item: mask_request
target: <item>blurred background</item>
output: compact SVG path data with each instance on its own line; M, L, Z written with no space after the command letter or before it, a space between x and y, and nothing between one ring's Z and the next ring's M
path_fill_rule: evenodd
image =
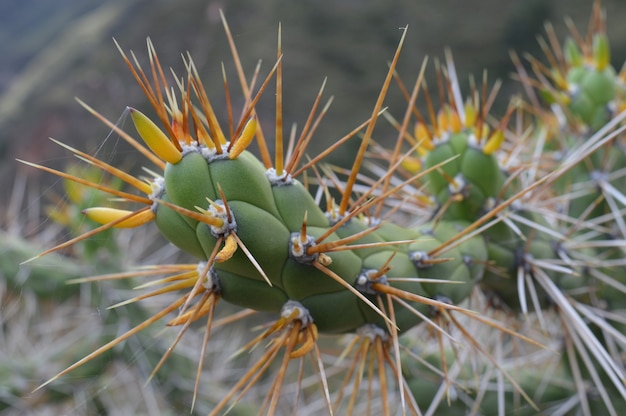
M148 111L146 103L114 46L114 37L126 51L133 49L141 60L146 57L145 39L152 37L164 67L182 68L180 54L190 51L214 100L224 102L220 63L225 63L233 89L237 84L219 13L222 8L230 24L247 74L251 75L258 60L263 58L262 74L267 74L275 59L277 25L282 21L283 33L285 92L285 127L296 121L301 126L324 77L328 77L326 96L335 95L335 100L317 136L318 143L331 142L368 117L400 36L399 27L410 25L398 71L408 85L413 83L424 56L443 58L444 47L451 47L462 81L470 73L480 77L483 69L488 69L491 82L498 78L506 82L499 99L506 100L517 86L509 77L513 69L508 52L512 49L540 56L535 36L543 31L544 22L551 20L562 40L566 31L563 17L570 16L580 31L585 31L591 10L592 0L478 0L473 2L408 0L304 0L300 1L272 0L260 2L245 0L106 0L57 1L35 0L3 0L0 5L0 188L5 195L17 170L26 170L30 176L40 174L15 164L14 157L40 162L62 157L64 153L46 138L50 136L88 150L104 139L109 131L76 103L72 97L79 97L113 120L117 120L127 104ZM626 17L626 4L620 0L604 0L614 61L619 69L626 53L626 26L621 24ZM392 94L388 101L392 114L404 114L402 97ZM271 109L263 113L271 118Z
M64 354L66 348L89 332L98 333L108 321L111 333L118 331L120 317L93 311L94 305L109 305L128 296L119 286L108 291L102 286L86 301L85 288L68 292L56 285L53 292L36 284L50 280L51 269L60 273L57 279L123 268L125 260L118 256L126 250L103 243L109 258L86 249L68 259L54 258L60 262L29 281L16 263L36 254L41 247L15 246L19 235L49 247L58 240L58 228L44 236L48 229L19 217L38 217L39 204L15 202L31 188L41 189L42 205L54 191L47 186L59 180L16 162L15 157L62 169L73 157L46 138L52 137L91 153L109 136L110 131L75 102L77 96L114 122L119 120L128 104L150 114L147 102L123 62L112 40L116 39L125 51L133 49L142 63L146 64L146 37L152 38L164 68L170 66L182 74L181 53L191 53L219 114L225 118L221 63L226 67L233 97L241 95L218 11L223 10L231 28L246 72L250 78L259 59L263 59L262 78L275 63L277 27L282 22L285 131L294 123L302 126L321 83L328 77L325 94L336 98L318 131L311 153L328 145L368 118L401 34L399 27L410 26L397 72L411 86L425 56L443 58L444 47L451 47L462 84L466 87L468 74L480 75L487 68L491 85L496 78L504 80L499 102L500 110L520 87L510 77L514 69L509 58L509 49L541 56L535 36L544 33L544 22L552 22L561 42L568 31L563 20L568 15L583 34L586 30L593 0L437 0L268 0L262 1L240 0L55 0L1 0L0 5L0 193L0 218L3 224L0 253L0 352L0 414L97 414L128 411L155 415L155 409L175 415L188 404L192 381L176 379L177 373L168 373L154 397L141 387L155 361L143 363L141 353L151 348L158 360L159 349L152 340L131 350L125 361L143 365L124 392L114 395L111 381L84 387L82 400L74 382L42 395L29 396L31 389L103 341L97 337L77 352ZM626 3L622 0L604 0L614 65L619 69L626 56ZM260 116L271 142L273 105L271 92L261 104ZM397 118L401 118L406 104L397 91L391 93L386 104ZM47 339L41 325L44 314L47 320L57 315L56 336ZM144 403L141 408L119 408L125 394L132 401ZM200 414L210 408L211 398L197 406ZM27 178L20 186L21 194L14 192L16 177ZM34 341L42 345L26 352L23 346ZM349 155L357 144L351 144L341 151ZM60 405L42 407L58 397ZM92 374L101 374L103 366L98 366ZM89 397L98 397L97 404L91 404ZM57 363L43 371L41 365ZM113 378L123 382L124 374ZM20 283L35 282L32 287Z

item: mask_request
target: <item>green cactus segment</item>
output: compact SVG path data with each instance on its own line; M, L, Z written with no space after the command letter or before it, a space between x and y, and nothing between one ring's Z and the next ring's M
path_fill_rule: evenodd
M388 261L393 254L393 257L389 263L391 270L385 274L386 283L395 288L424 297L429 297L422 285L417 281L394 281L394 278L407 279L423 277L416 272L416 270L407 253L395 252L387 249L371 255L364 259L364 270L376 270ZM396 324L400 331L405 331L422 322L421 318L412 311L403 307L394 306ZM368 323L373 323L382 328L386 327L384 320L369 306L361 301L360 306L363 314L366 318ZM423 314L428 315L428 306L419 302L408 301L407 303L414 309ZM371 297L370 300L376 304L375 298Z
M493 267L497 267L502 268L502 273L498 274L495 270L493 272L488 270L483 277L481 282L481 286L487 293L494 293L503 299L509 299L504 302L508 305L514 304L519 308L519 300L517 296L515 273L516 256L514 251L500 245L500 244L491 241L487 246L489 260Z
M355 217L341 226L336 232L341 238L346 238L358 233L368 230L369 227L362 221L356 218ZM386 241L376 233L378 232L371 232L358 240L354 244L361 244L380 243ZM385 247L378 247L376 248L372 248L354 249L353 252L360 257L364 258L372 254L385 250ZM399 250L403 250L401 245L394 247Z
M273 283L282 287L281 273L284 263L287 259L290 233L283 223L278 220L267 212L254 205L240 201L230 201L229 205L235 214L237 225L237 234ZM250 261L246 259L246 263L250 264ZM258 275L256 268L254 274Z
M384 240L387 241L412 240L417 238L421 235L416 229L407 227L402 227L396 224L388 222L384 222L376 231L376 234ZM404 246L399 246L399 248L406 247Z
M610 118L610 110L608 106L615 96L616 90L616 74L612 67L608 67L602 71L591 69L581 76L576 77L580 79L580 83L571 83L570 87L571 95L571 101L569 105L571 112L593 130L597 130L603 126Z
M293 232L299 231L301 227L306 213L307 219L307 225L314 227L329 227L329 221L309 193L300 182L296 180L292 180L289 184L271 186L274 200L281 218L289 230Z
M287 261L283 270L283 282L286 292L289 293L291 299L299 301L308 296L332 293L345 290L344 286L325 274L321 271L314 268L308 264L301 264L291 259ZM360 263L358 260L356 263Z
M479 217L481 212L484 208L484 204L487 200L484 194L476 187L469 186L465 183L461 190L462 200L451 204L447 207L444 215L447 220L461 219L462 220L470 221ZM450 190L445 189L437 196L437 200L442 204L448 200L451 194ZM461 177L456 177L457 180L464 179Z
M194 256L199 259L206 260L205 252L196 235L196 229L189 224L189 218L181 215L172 209L162 204L156 205L156 214L155 221L158 228L165 238L170 242L182 250ZM163 195L161 199L166 202L170 202L168 195Z
M425 167L429 168L445 161L452 157L457 156L457 158L446 163L438 170L430 172L427 176L429 189L439 205L444 207L452 195L461 195L462 200L454 202L446 207L445 219L472 221L478 218L485 208L488 199L497 197L505 180L505 176L501 169L495 156L485 154L482 149L470 143L474 136L468 131L451 134L448 140L437 144L435 148L426 155ZM450 183L453 179L454 183Z
M441 263L433 264L422 262L430 252L462 231L465 227L465 223L458 223L443 221L435 225L430 224L420 227L424 236L409 246L411 258L421 278L435 279L446 281L441 283L424 283L423 286L426 294L431 297L445 297L455 304L459 303L467 297L473 289L476 283L482 276L484 272L484 265L487 260L487 247L481 237L474 237L458 246L448 250L441 257L449 260Z
M353 332L366 323L359 304L362 303L354 294L346 290L320 295L316 295L310 296L300 301L309 311L319 331L326 333L336 333Z
M288 257L288 246L290 234L283 224L270 214L246 202L236 201L230 201L229 206L237 224L236 234L274 285L282 287L281 273L284 264ZM228 271L251 279L264 280L261 274L243 250L237 250L232 258L216 265L216 269ZM210 227L200 222L196 229L197 238L201 245L207 257L212 253L218 240L211 232Z
M206 207L208 203L207 198L213 200L218 199L217 194L214 188L208 165L206 159L198 151L191 151L184 155L180 162L176 164L167 164L164 173L166 194L172 203L192 211L196 211L196 207ZM197 221L185 216L184 220L193 227L197 226Z
M272 188L265 176L265 170L263 166L251 153L244 151L235 159L217 159L209 162L208 167L216 189L219 184L229 203L233 200L246 202L259 208L265 211L279 220L281 218L273 198Z
M460 154L464 154L467 149L469 145L469 139L470 129L467 130L450 134L448 144L451 148L454 155Z
M290 257L290 243L293 233L300 232L306 213L307 235L316 238L326 233L330 222L305 188L297 180L273 185L262 165L247 151L234 160L218 157L208 157L201 149L186 152L181 161L174 165L168 164L165 170L165 191L162 199L190 210L207 207L207 198L216 201L223 195L234 220L232 230L220 235L208 225L187 218L162 204L156 207L158 227L170 241L185 251L201 259L207 259L216 249L216 244L231 232L235 233L247 250L237 249L230 259L215 263L214 271L218 277L223 298L231 303L259 310L278 311L286 300L300 301L309 311L321 332L340 332L353 331L365 324L372 323L385 327L382 317L343 285L319 269ZM380 270L392 256L391 269L381 282L421 296L445 296L455 303L461 302L469 293L482 270L476 265L484 262L486 255L480 240L476 239L450 251L451 261L420 270L408 255L413 250L434 248L459 231L458 227L444 222L433 236L388 224L360 238L355 244L380 243L398 240L399 236L409 239L420 238L414 245L383 246L331 252L323 254L330 260L326 267L348 285L354 285L363 270ZM465 152L466 157L446 167L452 175L464 169L474 169L476 164L485 165L491 158L467 146L457 134L453 143L440 149L446 159L459 149ZM349 237L369 229L367 223L353 217L325 239L325 243ZM399 326L405 330L419 323L419 317L410 310L399 308L395 315ZM414 278L423 276L465 283L461 284L429 284L425 286L415 281L395 282L386 278ZM496 187L482 184L473 189L494 193ZM418 302L410 302L413 307L424 314L429 308ZM472 176L479 182L484 182L491 172ZM374 293L363 293L374 302ZM266 281L259 267L271 282L271 287ZM477 260L468 262L466 258Z
M592 101L598 105L605 104L614 99L616 94L616 75L614 69L610 67L608 67L601 71L596 70L596 71L589 72L582 77L580 81L580 86Z
M308 264L299 264L290 258L285 267L285 272L283 276L283 283L286 291L293 300L300 300L308 296L346 290L345 287L327 275ZM351 251L339 251L327 254L333 261L327 268L352 286L362 268L362 259ZM316 237L320 236L326 232L326 228L308 227L306 232L311 236ZM336 234L331 234L326 241L331 242L340 239Z
M569 68L565 76L570 99L568 107L573 115L594 131L599 130L610 118L611 114L610 103L616 98L618 87L618 79L615 69L609 65L610 56L608 41L605 35L595 34L593 45L593 66L588 63L582 58L582 54L577 44L570 40L565 44L566 58Z
M482 150L470 146L463 154L460 169L465 178L474 186L481 190L484 196L491 197L495 197L500 190L499 186L501 182L498 178L502 175L497 160L492 156L483 154Z
M289 300L284 291L275 286L270 286L264 281L253 279L230 272L221 268L216 268L215 272L217 276L220 295L227 302L243 307L261 311L279 313L284 303Z
M453 147L448 143L442 143L437 145L435 149L428 153L426 160L425 167L427 169L443 162L453 157L457 154ZM447 190L449 183L443 175L438 171L433 171L427 175L427 179L430 191L433 195L438 196L442 192L447 192ZM460 169L459 157L444 164L440 169L453 179L458 173Z

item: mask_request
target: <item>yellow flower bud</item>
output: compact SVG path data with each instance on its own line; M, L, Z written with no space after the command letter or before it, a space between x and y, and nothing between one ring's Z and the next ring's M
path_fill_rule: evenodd
M114 228L134 228L154 220L155 216L154 212L152 210L148 209L144 211L135 211L137 212L104 207L94 207L83 210L83 213L90 219L101 224L108 224L112 222L117 221L125 217L130 216L128 219L123 220L115 225ZM136 214L137 215L129 216L132 214Z
M500 130L496 130L491 136L485 144L482 152L486 155L490 155L499 149L504 141L504 133Z
M129 107L130 113L137 131L148 147L159 157L167 162L174 164L178 163L182 158L182 154L165 134L162 130L158 128L154 122L138 110Z
M247 123L238 139L235 141L230 150L229 159L235 159L246 149L253 139L256 133L257 122L256 117L252 117Z

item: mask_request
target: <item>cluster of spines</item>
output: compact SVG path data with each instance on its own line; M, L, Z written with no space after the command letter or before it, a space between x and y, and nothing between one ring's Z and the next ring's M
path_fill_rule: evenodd
M537 166L537 161L515 163L516 147L508 153L499 151L508 132L507 123L518 107L513 106L491 132L486 120L493 94L487 97L485 80L481 94L473 88L468 101L462 106L452 66L438 70L440 95L446 103L437 114L426 94L431 124L427 124L414 105L422 81L423 69L408 102L407 116L399 126L398 145L389 159L390 170L368 191L356 197L357 177L397 61L399 48L370 119L362 126L366 128L356 162L344 183L332 175L318 181L328 201L326 216L304 186L293 178L311 163L298 168L319 101L319 95L292 158L283 164L281 50L279 45L277 62L254 98L249 94L250 86L242 83L248 102L237 128L230 127L230 142L225 137L191 60L187 62L188 80L177 81L182 97L180 109L150 43L149 48L154 88L137 63L126 61L151 102L165 129L165 133L139 111L130 109L134 124L150 151L119 131L163 171L143 181L77 150L70 151L141 191L146 197L122 192L70 174L44 169L146 207L133 211L104 208L86 209L85 214L104 225L86 236L113 227L135 227L153 220L168 240L200 260L201 267L177 273L158 282L167 285L135 300L183 289L190 291L141 326L152 323L180 307L184 310L170 325L182 325L181 336L191 322L208 315L207 334L217 300L222 299L248 308L282 313L276 324L248 346L255 345L270 336L280 339L274 345L287 348L287 357L296 358L314 350L318 332L352 332L375 325L384 332L367 332L381 365L396 365L399 359L398 333L426 320L438 332L440 323L456 325L473 345L479 345L451 314L455 310L473 316L456 305L467 299L479 279L484 290L497 293L509 307L527 314L529 301L539 314L553 301L563 310L567 305L555 299L572 280L573 268L558 264L567 253L565 233L555 229L554 217L545 218L533 207L533 192L565 175L556 168L526 187L523 169ZM390 187L396 168L401 166L414 174L407 182L425 180L429 197L419 193L418 199L431 201L430 222L407 230L377 221L387 198L416 198L402 193L402 185ZM277 76L276 162L272 168L254 112L255 104L275 72ZM414 135L409 143L419 154L401 156L398 149L404 142L412 113L417 119ZM594 41L597 59L605 63L594 70L607 72L606 52L601 35ZM276 358L275 349L243 378L251 383L266 364ZM256 134L262 150L262 164L245 149ZM602 364L613 383L624 379L609 358ZM72 366L65 373L141 329L131 331ZM574 119L594 129L597 111L591 117L581 113ZM341 201L335 205L328 190L329 182L342 193ZM395 355L381 358L378 348L382 339ZM222 409L245 384L237 385L217 410ZM568 106L580 95L581 91L571 91L572 97L559 103ZM278 392L268 396L270 412L275 409ZM581 112L582 105L573 105L560 113ZM399 386L404 384L397 365L394 371ZM197 96L200 111L192 103L192 91ZM575 50L569 45L572 64Z
M465 206L464 212L473 221L491 223L481 234L488 247L488 267L480 285L486 293L496 296L492 302L529 318L532 311L544 331L555 331L549 325L547 316L556 311L563 326L553 335L563 337L563 366L573 382L553 398L544 397L545 404L554 403L552 410L561 409L559 401L569 396L586 415L601 410L617 415L626 396L624 386L622 322L617 316L624 310L614 299L624 295L622 260L624 185L618 166L623 166L623 128L616 128L623 119L623 76L610 67L608 43L604 30L604 22L597 3L589 34L584 41L574 30L576 41L567 40L563 53L550 29L549 40L552 51L543 44L551 67L542 66L537 59L529 58L538 80L531 80L522 64L516 59L520 77L529 92L536 86L551 108L544 110L534 93L530 95L534 106L528 110L535 119L530 136L510 135L525 140L526 155L515 149L493 160L491 182L499 196L482 206ZM442 172L432 190L439 207L446 207L444 215L452 212L450 208L472 197L455 194L455 171ZM435 143L419 156L427 160L431 152L449 150ZM439 131L434 122L431 129L416 129L416 135L430 139L428 131ZM445 156L463 157L463 149L458 146ZM498 209L511 200L511 194L515 201L504 210ZM473 141L467 136L461 139L466 147ZM450 114L450 109L443 107L440 118ZM478 178L470 186L483 189ZM456 120L448 125L459 126Z

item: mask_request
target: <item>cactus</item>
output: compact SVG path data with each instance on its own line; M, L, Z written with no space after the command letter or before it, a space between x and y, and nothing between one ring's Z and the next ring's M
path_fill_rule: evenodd
M291 363L310 357L321 381L319 391L328 413L356 413L362 404L389 415L396 407L407 413L472 411L485 414L510 412L603 411L618 415L626 401L622 295L626 293L622 256L626 230L620 205L624 203L622 135L624 75L611 68L603 18L597 4L587 43L566 42L563 52L546 51L551 68L531 58L535 81L516 57L521 78L530 93L528 103L513 97L504 116L495 122L489 114L496 88L489 95L487 77L463 99L451 56L436 68L441 106L437 112L423 80L424 63L410 95L397 78L408 104L403 122L386 117L399 132L393 150L374 149L373 136L386 95L392 86L406 28L368 121L338 142L343 143L364 128L355 162L347 173L320 163L327 152L302 164L306 147L326 109L318 111L321 89L301 134L286 157L283 150L282 101L282 56L280 34L276 62L255 94L246 82L228 26L223 18L246 102L237 124L222 126L191 58L185 58L186 76L169 85L153 45L149 42L150 71L146 72L120 48L120 53L151 104L161 127L141 111L127 108L141 142L108 121L85 103L79 102L136 148L149 161L148 177L137 177L70 146L65 148L109 176L133 188L132 193L75 172L62 172L27 162L23 162L115 197L116 205L86 207L82 212L99 226L36 257L40 257L110 229L155 226L168 241L195 261L117 275L123 277L166 275L143 286L149 291L114 306L127 307L144 299L174 294L167 306L40 385L41 389L103 354L163 318L181 331L153 370L155 375L195 320L206 320L202 352L211 347L211 329L224 302L243 309L231 319L240 320L265 312L276 319L238 351L266 347L254 364L215 402L211 415L228 410L269 372L274 373L261 411L276 414ZM350 357L343 383L331 378L321 351L325 334L332 339L352 337L341 356ZM273 163L255 105L274 79L276 102ZM533 359L547 348L558 352L545 358L555 370L509 364ZM414 103L423 88L429 115L423 116ZM366 156L372 148L382 154L382 162L369 163ZM198 370L191 407L202 386ZM259 158L247 149L255 138L260 150ZM399 211L413 217L409 224L401 223ZM302 388L302 374L292 381ZM550 31L550 45L559 45ZM235 119L228 103L229 120Z

